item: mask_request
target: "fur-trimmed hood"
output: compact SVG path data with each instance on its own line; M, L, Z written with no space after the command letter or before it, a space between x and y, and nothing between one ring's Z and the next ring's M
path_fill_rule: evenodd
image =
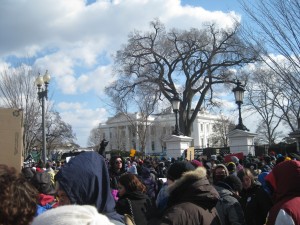
M219 195L215 188L208 182L206 170L204 167L199 167L193 171L189 171L184 173L181 178L175 181L168 189L169 195L170 195L168 204L169 206L177 203L186 202L191 202L202 207L207 208L211 208L215 206L219 198Z

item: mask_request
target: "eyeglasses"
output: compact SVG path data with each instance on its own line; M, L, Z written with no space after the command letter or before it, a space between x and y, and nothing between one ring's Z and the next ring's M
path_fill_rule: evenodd
M114 164L118 164L123 162L119 160L114 162L116 163Z

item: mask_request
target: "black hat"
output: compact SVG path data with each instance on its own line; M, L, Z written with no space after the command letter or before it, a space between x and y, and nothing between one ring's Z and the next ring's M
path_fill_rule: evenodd
M173 163L168 170L167 174L167 178L174 181L180 178L184 172L195 170L195 168L190 162L186 161L178 161Z
M233 191L237 191L241 192L243 187L242 184L241 180L236 176L234 175L230 175L224 179L224 182L228 184L232 189Z

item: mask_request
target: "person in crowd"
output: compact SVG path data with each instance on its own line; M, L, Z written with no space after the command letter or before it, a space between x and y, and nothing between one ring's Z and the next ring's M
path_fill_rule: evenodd
M141 225L146 225L148 221L147 222L147 218L151 217L150 213L153 211L154 205L146 193L146 186L140 181L136 175L132 174L123 174L119 180L118 187L118 191L119 198L116 204L116 211L122 215L126 214L130 215L136 224Z
M48 211L36 217L31 225L114 225L105 215L98 213L97 209L93 206L87 205L65 205Z
M265 177L266 182L271 185L273 192L272 197L274 202L274 206L270 209L266 225L296 225L300 224L300 167L300 161L291 160L282 162L275 166L271 172Z
M22 169L22 173L25 178L30 182L33 177L35 173L35 171L30 167L25 167L23 168Z
M109 171L110 181L110 185L112 189L117 189L118 187L118 180L121 175L125 173L125 167L124 162L121 156L112 156L109 162Z
M106 215L114 224L123 224L123 216L119 215L115 210L115 201L110 190L110 179L107 166L104 158L96 152L83 152L73 158L60 169L56 175L55 178L57 185L57 193L59 201L59 205L67 205L71 204L84 205L92 205L96 207L99 213Z
M121 175L125 173L125 167L123 158L121 156L115 155L116 156L112 156L109 162L109 170L110 184L111 192L116 202L118 200L118 196L117 198L118 192L118 181Z
M37 207L37 200L38 192L29 182L22 174L18 173L15 168L2 164L0 164L0 198L1 202L0 207L0 224L7 225L30 225L36 213Z
M238 171L244 168L239 159L237 156L231 156L231 160L234 164L235 162L236 168L237 173Z
M50 174L45 171L41 172L39 172L35 173L35 174L31 180L32 185L37 189L39 193L37 215L38 215L45 212L45 211L54 207L57 207L57 202L55 196L55 189L53 184L52 183Z
M261 169L262 172L270 172L272 170L273 166L273 164L271 162L271 157L267 155L263 157L263 161L262 163L263 165Z
M219 195L215 188L210 184L207 178L206 169L203 167L199 167L196 169L183 173L181 177L168 187L169 196L166 210L164 211L162 216L157 224L163 225L164 224L181 225L185 224L194 225L217 225L222 224L220 220L217 213L216 207L219 197Z
M215 182L215 187L218 192L220 196L219 200L216 206L217 211L219 216L222 223L222 225L246 225L243 211L241 206L239 202L240 197L239 196L240 191L241 193L242 187L242 183L238 177L234 175L230 175L222 179Z
M195 168L190 162L184 161L178 161L172 164L171 164L167 172L167 181L162 187L158 194L157 198L156 199L156 205L158 209L159 212L164 212L162 211L166 208L169 195L167 190L168 186L172 185L173 183L181 177L184 172L195 170Z
M142 166L141 175L140 173L140 178L143 183L146 187L146 193L149 197L151 200L155 200L157 194L158 186L155 176L152 176L150 169L144 166Z
M227 168L228 170L230 175L233 174L233 175L237 175L237 168L235 163L234 162L230 162L227 164Z
M217 184L218 182L223 181L228 175L229 177L229 172L226 166L222 164L217 164L214 170L213 171L213 184Z
M196 159L190 161L191 163L195 168L199 167L203 167L203 163Z
M129 168L127 172L133 174L137 175L138 174L137 169L137 163L134 161L133 160L131 167Z
M264 190L260 183L255 180L252 173L249 168L245 168L239 171L237 175L243 184L243 188L240 196L241 196L240 202L245 216L246 224L249 225L265 225L266 219L268 212L272 206L272 201L270 197Z
M46 172L50 175L51 179L52 185L55 186L54 175L55 177L55 172L52 167L52 163L51 162L47 162L45 167L46 167L45 173Z

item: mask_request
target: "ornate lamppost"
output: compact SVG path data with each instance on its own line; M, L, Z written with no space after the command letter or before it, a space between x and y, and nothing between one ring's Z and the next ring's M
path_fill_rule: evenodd
M243 87L244 87L239 80L237 80L236 85L237 85L232 91L234 92L236 104L238 105L239 115L239 120L238 125L234 128L236 129L248 131L250 130L244 125L243 125L241 113L241 106L243 103L244 94L245 90Z
M178 94L179 93L175 93L172 99L171 98L171 102L173 110L173 111L175 114L175 130L173 131L173 135L180 136L181 134L180 129L179 131L178 120L178 115L180 104L180 100Z
M42 108L42 142L43 146L42 153L42 159L45 164L47 159L46 150L46 142L45 123L45 100L49 99L48 98L48 88L49 82L51 78L49 74L47 69L44 76L39 75L36 80L36 84L38 88L38 98Z

